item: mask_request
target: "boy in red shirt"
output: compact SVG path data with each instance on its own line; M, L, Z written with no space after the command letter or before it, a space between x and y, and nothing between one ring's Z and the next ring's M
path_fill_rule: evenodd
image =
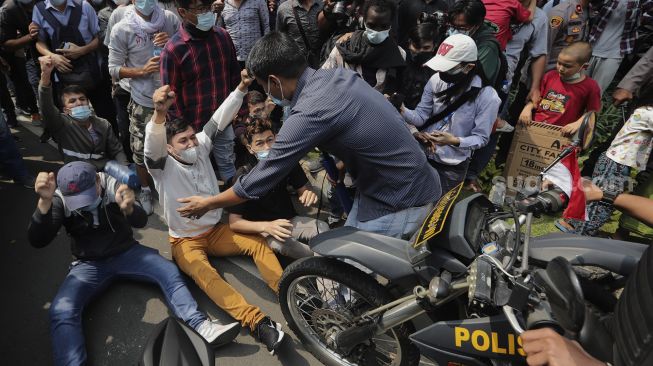
M566 136L572 136L579 128L585 113L593 111L598 113L601 108L601 89L595 81L584 74L584 70L587 69L592 50L590 45L586 42L575 42L563 49L558 56L556 70L552 70L545 74L541 83L541 100L536 108L531 101L525 106L519 118L519 122L528 126L532 121L541 122L562 126L561 133Z
M493 23L498 26L496 37L499 42L502 51L504 51L508 42L512 37L510 26L511 21L521 24L530 22L533 19L536 1L534 0L524 0L524 6L519 0L482 0L486 10L486 14L485 19Z

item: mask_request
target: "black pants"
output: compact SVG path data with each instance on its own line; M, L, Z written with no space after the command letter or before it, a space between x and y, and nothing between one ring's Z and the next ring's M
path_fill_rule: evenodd
M124 151L131 162L133 154L131 150L129 126L130 124L128 106L131 97L129 92L118 86L113 97L113 104L115 108L117 126L119 131L118 136Z
M27 71L27 59L19 57L11 56L7 60L11 68L10 74L10 78L14 85L15 89L16 105L20 108L31 113L37 113L38 111L36 95L29 81Z
M10 126L16 126L18 122L15 110L15 106L8 88L8 81L3 72L0 72L0 105L5 114L7 118L7 124Z

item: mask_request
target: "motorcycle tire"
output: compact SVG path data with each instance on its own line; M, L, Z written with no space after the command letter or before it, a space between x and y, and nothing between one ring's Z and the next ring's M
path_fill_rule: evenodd
M280 281L279 288L279 295L281 310L290 328L302 342L309 351L324 364L329 366L352 365L363 366L369 364L364 360L359 363L344 359L340 354L330 348L301 314L300 305L294 306L296 298L293 292L293 286L297 286L302 281L312 277L326 279L345 287L351 290L350 299L358 295L370 306L364 309L369 310L387 303L393 300L381 285L369 275L351 265L337 259L321 257L311 257L296 261L286 268ZM409 335L415 331L413 326L409 321L389 330L383 336L393 337L397 345L396 356L389 365L396 366L413 366L419 364L420 356L419 350L409 341ZM290 303L296 311L291 310ZM321 309L323 311L333 311L328 309ZM339 316L335 312L334 317Z

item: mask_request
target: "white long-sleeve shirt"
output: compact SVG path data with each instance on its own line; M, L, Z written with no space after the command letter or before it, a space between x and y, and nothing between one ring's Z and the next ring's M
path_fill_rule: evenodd
M210 157L212 149L212 140L216 133L221 133L224 129L234 118L242 104L245 94L236 88L227 98L216 111L210 121L206 123L202 131L196 134L198 142L197 150L198 160L191 165L180 162L168 154L165 124L157 124L151 121L147 124L146 129L144 152L146 166L154 181L156 189L159 193L159 200L164 212L164 217L169 227L169 235L176 238L198 236L212 229L219 221L222 215L222 209L211 210L198 219L183 218L176 210L185 204L177 202L177 199L192 196L212 196L220 193L217 180L211 164Z

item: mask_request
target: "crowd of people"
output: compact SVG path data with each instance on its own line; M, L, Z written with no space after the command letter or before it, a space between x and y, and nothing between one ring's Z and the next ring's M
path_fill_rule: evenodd
M627 105L627 118L617 124L607 142L594 148L582 169L614 199L626 186L605 183L639 170L637 195L653 195L651 151L653 134L653 89L648 76L653 68L653 1L642 0L236 0L5 0L0 12L0 162L14 182L35 189L40 199L28 229L30 242L37 247L48 245L63 224L72 239L73 264L50 309L55 364L83 364L86 360L80 310L115 277L124 276L159 283L172 310L211 343L226 344L244 326L274 354L284 336L283 328L229 285L208 262L207 256L250 255L268 286L276 292L282 269L276 255L298 258L314 255L306 242L333 226L344 225L409 240L440 196L461 184L470 191L482 191L477 178L493 158L497 167L505 165L514 130L538 122L558 126L561 136L574 136L587 113L599 113L616 76L624 74L611 96L615 105ZM41 142L54 141L66 165L57 172L28 172L8 128L17 126L20 114L28 116L28 124L43 128ZM175 266L135 240L130 227L143 227L158 204L167 223ZM179 268L238 323L219 325L199 312L180 275ZM612 213L611 202L589 202L587 222L559 221L556 226L565 231L594 236ZM305 207L315 205L323 194L329 197L331 215L327 222L300 215L293 205L293 196ZM129 168L138 183L130 188L103 170L110 160ZM329 187L324 193L310 183L299 161L307 158L311 173L326 168ZM619 235L645 232L635 219L623 216Z

